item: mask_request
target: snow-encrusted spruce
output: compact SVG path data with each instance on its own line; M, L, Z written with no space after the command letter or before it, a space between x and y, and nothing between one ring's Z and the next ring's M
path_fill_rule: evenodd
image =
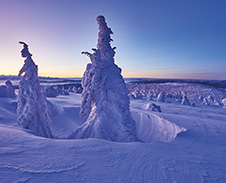
M98 16L97 20L99 27L97 49L92 49L95 53L81 52L90 57L91 63L88 64L82 80L82 85L83 89L82 96L82 104L80 114L81 116L88 117L85 123L71 134L69 138L81 139L82 138L99 138L113 141L126 142L137 141L135 125L135 121L132 119L129 107L129 102L128 91L125 83L121 75L121 70L114 62L115 48L111 47L110 43L112 40L110 36L113 33L107 25L103 16Z
M191 105L187 97L187 96L186 92L183 92L182 100L181 105L189 105L190 106Z
M34 131L41 136L51 138L53 137L51 129L51 121L48 114L46 101L41 91L40 83L38 77L38 68L35 64L31 58L32 54L29 53L27 44L23 42L18 42L24 46L23 50L21 51L22 57L25 57L26 59L23 66L19 72L19 76L20 76L24 73L25 73L22 77L21 81L19 83L19 88L18 99L17 116L18 124L22 127L26 129L29 129Z
M157 98L157 102L165 102L165 92L163 91L164 92L160 92Z

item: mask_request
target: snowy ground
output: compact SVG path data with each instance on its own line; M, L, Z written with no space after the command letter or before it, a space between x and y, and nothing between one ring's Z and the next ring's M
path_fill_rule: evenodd
M123 182L152 182L157 183L162 182L179 183L190 182L188 183L207 182L226 182L226 158L225 154L226 150L226 110L220 106L207 106L196 103L195 107L179 105L173 98L167 99L165 103L156 102L156 97L153 101L141 100L132 100L131 104L132 116L136 121L139 132L139 136L148 139L148 135L149 129L152 133L150 138L161 141L146 143L137 142L131 143L119 143L96 139L75 140L59 139L49 139L40 137L30 131L24 130L16 126L16 99L0 98L0 182L4 183L41 182ZM53 123L52 125L54 134L59 137L63 138L70 134L73 130L83 123L84 119L79 119L79 108L81 103L80 94L72 94L65 96L60 95L55 98L47 98L59 109L57 115L51 117ZM146 110L145 105L151 102L161 106L162 113ZM183 128L188 130L178 134L176 138L172 140L178 129L183 130Z

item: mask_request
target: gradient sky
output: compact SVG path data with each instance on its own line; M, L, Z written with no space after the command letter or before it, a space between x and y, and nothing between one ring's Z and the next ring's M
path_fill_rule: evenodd
M170 78L219 79L226 79L226 0L139 0L66 0L0 0L0 74L9 75L17 75L24 62L20 54L22 47L17 41L25 41L29 46L29 50L33 55L33 59L39 68L39 75L43 76L60 77L81 77L90 58L80 54L83 51L91 51L91 48L95 48L97 43L98 26L96 20L97 15L104 15L108 25L114 33L112 36L113 40L112 45L117 47L116 52L115 61L118 66L122 68L124 77Z

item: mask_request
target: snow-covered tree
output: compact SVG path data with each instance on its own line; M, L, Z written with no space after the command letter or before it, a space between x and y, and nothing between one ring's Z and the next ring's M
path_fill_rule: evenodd
M132 95L134 99L143 99L143 97L142 92L141 94L139 90L135 90L135 91L130 94Z
M82 104L80 114L82 116L88 117L85 123L71 134L68 138L96 138L105 139L113 141L137 141L135 125L135 121L132 119L129 107L129 102L128 91L125 83L121 75L121 70L114 62L115 48L111 47L110 43L112 40L110 35L113 33L107 25L103 16L98 16L97 20L99 27L97 49L92 49L95 53L81 52L90 57L91 63L88 64L82 80L82 85L83 89L82 96Z
M226 108L226 98L225 98L223 99L222 100L223 108Z
M181 105L191 105L187 97L187 94L185 92L182 97L182 100Z
M209 101L205 98L204 97L202 104L205 105L210 105Z
M147 103L149 104L145 104L143 107L143 109L150 111L162 112L161 109L161 107L153 103Z
M19 72L19 76L20 76L24 73L21 80L19 84L18 103L17 114L18 124L22 127L26 129L29 129L34 131L41 136L50 138L53 137L51 129L51 121L48 114L46 101L41 91L40 83L38 77L38 68L35 64L31 58L32 54L29 53L27 44L23 42L18 43L23 44L23 48L21 52L22 56L26 58L26 59L23 66Z
M220 101L216 100L214 100L213 103L213 105L220 106L222 106L222 103Z
M157 101L160 102L165 102L165 92L163 91L164 92L160 92L157 98Z
M12 84L11 81L7 80L5 83L5 87L4 85L2 86L0 86L0 97L7 97L12 98L16 97L15 93L15 89Z
M203 102L204 97L202 95L198 97L198 100L201 102Z
M214 101L214 100L213 96L209 95L207 98L208 101L211 105Z

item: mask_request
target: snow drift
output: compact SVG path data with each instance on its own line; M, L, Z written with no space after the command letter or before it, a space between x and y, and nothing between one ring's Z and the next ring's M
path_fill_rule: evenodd
M173 123L169 122L169 121L158 116L153 114L147 114L143 112L138 112L132 111L132 116L136 123L136 129L137 137L144 142L152 142L156 141L169 142L173 140L177 135L177 134L181 132L186 131L186 129L182 127L180 127Z

